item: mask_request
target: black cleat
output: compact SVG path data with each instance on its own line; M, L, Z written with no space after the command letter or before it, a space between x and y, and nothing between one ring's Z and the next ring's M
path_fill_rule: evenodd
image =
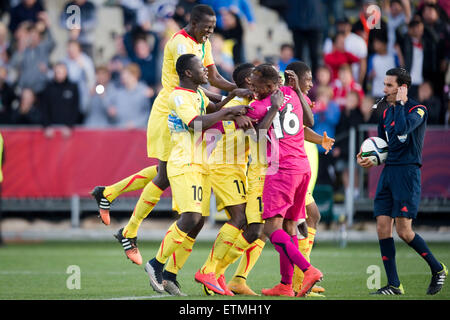
M427 294L430 295L434 295L438 293L442 288L446 278L448 274L448 270L446 266L442 263L443 268L442 270L438 272L433 274L432 277L430 284L427 290Z
M114 236L119 242L122 246L128 259L129 259L134 263L138 265L142 265L142 257L137 246L137 237L131 238L127 238L123 236L123 228L121 228Z
M381 288L374 292L370 293L372 295L402 295L404 294L404 290L402 284L401 286L401 283L399 287L395 287L391 285L386 285L386 286Z
M98 186L94 188L94 189L91 193L91 194L95 199L97 203L99 210L99 216L105 225L109 225L110 223L110 212L111 202L104 197L103 192L106 188L102 186Z
M159 268L155 268L152 264L157 264L160 262L157 262L155 258L146 263L145 268L144 268L147 273L149 277L151 287L157 292L160 293L164 293L165 289L163 285L162 269L164 266L163 264L160 271Z

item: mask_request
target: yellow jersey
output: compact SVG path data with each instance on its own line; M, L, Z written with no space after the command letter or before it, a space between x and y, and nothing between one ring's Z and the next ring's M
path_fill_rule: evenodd
M206 114L206 108L209 104L209 100L205 94L200 88L196 91L179 87L175 87L174 91L170 95L168 101L169 110L168 125L171 135L171 149L167 166L167 171L168 177L174 176L188 172L197 171L206 174L208 171L206 161L206 145L203 138L203 134L201 130L195 131L188 126L192 120L198 116Z
M215 146L211 154L208 159L209 168L213 169L221 167L225 165L238 165L244 170L246 170L249 153L249 144L244 130L236 128L236 125L234 121L229 121L225 120L218 123L218 127L223 132L215 143ZM247 98L235 97L222 108L227 108L242 105L248 105L251 100Z

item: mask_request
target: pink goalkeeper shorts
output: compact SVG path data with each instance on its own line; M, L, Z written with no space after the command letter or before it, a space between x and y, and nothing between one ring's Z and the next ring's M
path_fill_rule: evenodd
M302 174L288 174L280 170L275 175L267 175L265 179L263 194L264 211L261 218L266 219L280 215L285 219L294 220L305 219L305 199L311 174L310 172Z

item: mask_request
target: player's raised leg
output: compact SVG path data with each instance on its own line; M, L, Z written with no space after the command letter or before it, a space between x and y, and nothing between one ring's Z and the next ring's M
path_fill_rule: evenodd
M110 211L111 203L119 196L124 193L142 189L156 176L157 170L157 166L155 165L146 168L119 181L114 184L107 186L99 186L95 187L91 194L96 200L99 210L99 215L103 223L106 225L110 225Z

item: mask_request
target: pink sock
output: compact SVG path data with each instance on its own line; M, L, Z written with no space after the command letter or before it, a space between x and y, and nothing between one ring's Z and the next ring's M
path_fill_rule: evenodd
M282 276L282 282L284 277L291 279L286 283L288 284L292 282L293 264L297 265L302 271L306 271L311 264L307 261L298 249L298 241L292 242L298 237L294 236L291 238L283 229L279 229L271 234L270 239L275 248L280 255L280 272Z

